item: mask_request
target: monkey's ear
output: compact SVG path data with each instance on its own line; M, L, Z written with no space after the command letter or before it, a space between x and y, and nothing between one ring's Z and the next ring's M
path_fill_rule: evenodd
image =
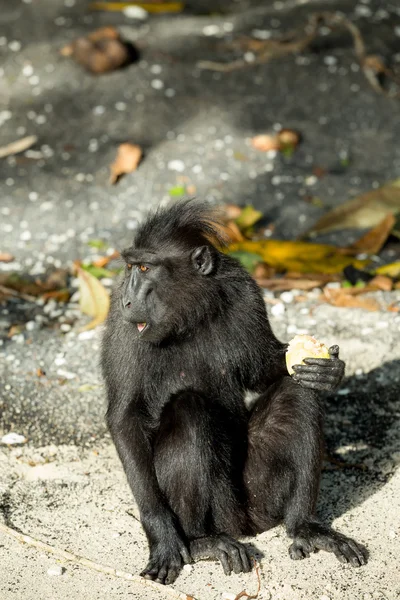
M197 248L192 252L191 258L194 268L202 275L206 275L210 274L213 269L214 263L212 253L210 247L205 245Z

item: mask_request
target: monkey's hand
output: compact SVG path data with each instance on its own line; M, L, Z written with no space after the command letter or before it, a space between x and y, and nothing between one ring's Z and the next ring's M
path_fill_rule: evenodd
M184 564L192 563L192 559L186 545L180 537L177 532L170 532L167 538L151 544L150 549L150 555L148 563L144 570L142 571L141 576L147 579L150 579L162 584L172 584L176 579Z
M294 373L292 378L301 385L307 388L329 392L334 392L338 387L342 381L345 371L345 362L339 359L339 346L335 345L329 348L329 352L330 358L305 358L304 361L305 364L293 366Z

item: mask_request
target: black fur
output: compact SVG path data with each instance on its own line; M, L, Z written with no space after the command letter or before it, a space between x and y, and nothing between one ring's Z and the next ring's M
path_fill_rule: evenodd
M334 552L340 560L359 566L365 562L363 550L353 541L318 523L314 515L321 461L321 408L315 389L335 389L343 377L344 363L338 359L338 347L331 348L331 359L313 361L296 372L295 379L287 376L285 361L286 345L277 340L270 327L262 295L256 283L237 261L221 252L215 244L220 242L212 213L202 204L190 201L157 211L140 227L132 247L122 252L127 264L126 273L115 287L103 342L102 365L108 396L107 422L140 511L142 523L149 541L150 559L142 575L166 584L174 581L184 563L207 556L220 559L226 573L248 571L250 563L246 548L234 538L263 531L283 521L294 540L290 550L291 558L299 559L320 548ZM258 392L259 398L250 412L245 406L244 395L247 390Z

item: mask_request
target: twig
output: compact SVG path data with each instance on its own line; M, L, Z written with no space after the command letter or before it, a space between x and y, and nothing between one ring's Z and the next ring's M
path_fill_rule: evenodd
M16 297L18 297L30 302L36 302L37 298L31 295L23 293L8 287L0 284L0 293L1 293L5 295L10 295Z
M11 155L17 154L26 150L37 142L37 136L33 135L21 139L11 143L5 146L0 147L0 159Z
M245 591L240 592L235 598L235 600L240 600L240 598L247 598L250 600L256 600L258 597L259 593L261 589L261 584L260 567L257 561L253 558L254 566L257 578L258 584L257 590L255 594L253 595L248 594L248 592L244 590Z
M285 34L276 39L266 40L258 44L258 48L254 49L254 59L250 61L241 59L226 63L222 63L210 61L201 61L197 63L198 68L222 72L230 72L242 68L262 64L278 56L302 52L311 44L318 35L318 30L322 24L331 29L341 27L347 30L353 38L354 51L366 79L374 90L389 97L398 97L400 94L391 94L384 89L379 80L379 75L383 74L397 83L398 81L394 73L386 67L378 56L367 54L365 44L359 28L342 14L333 12L322 12L310 15L306 29L308 33L296 40L293 33Z
M135 575L128 572L122 571L97 563L86 558L70 552L54 547L15 530L0 522L0 531L22 543L40 550L54 555L74 563L102 573L134 582L154 589L169 597L181 600L196 600L194 597L185 593L144 578L138 575Z

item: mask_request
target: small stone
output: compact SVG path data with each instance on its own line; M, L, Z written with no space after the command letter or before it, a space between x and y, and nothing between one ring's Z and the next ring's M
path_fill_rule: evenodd
M287 291L280 294L280 297L283 302L288 303L288 304L293 302L294 296L292 292L288 291Z
M278 303L273 305L272 306L270 310L270 311L273 316L282 316L285 312L285 307L283 303L281 302Z
M22 435L12 432L10 432L2 437L1 439L1 443L8 445L21 444L26 443L27 439Z
M203 34L207 36L217 35L218 34L220 30L219 26L215 25L208 25L203 28Z
M350 389L348 388L343 388L337 391L338 396L339 395L348 395L350 393Z
M173 171L182 172L185 170L185 165L183 161L181 160L173 160L168 162L168 169Z
M89 331L85 331L78 334L78 339L81 340L88 340L92 339L95 335L95 334L94 330L87 330Z
M47 574L50 576L61 576L63 573L65 569L62 566L58 565L53 565L47 570Z
M160 90L161 89L164 87L164 83L162 80L158 79L155 79L151 81L151 85L153 88L154 89Z
M58 375L66 379L71 380L69 379L73 379L77 376L75 374L66 370L62 369L58 369L57 372Z
M145 21L148 17L148 12L143 8L139 6L127 6L122 11L124 15L128 18L130 18Z
M193 566L190 564L186 564L183 566L183 570L187 572L191 572L193 570Z
M25 326L27 331L34 331L32 330L37 329L37 323L34 321L28 321Z

